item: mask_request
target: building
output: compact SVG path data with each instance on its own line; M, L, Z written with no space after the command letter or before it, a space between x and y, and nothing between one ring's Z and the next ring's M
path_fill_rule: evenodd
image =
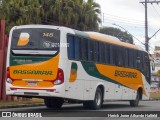
M155 61L153 62L155 63L151 62L151 92L157 92L155 93L159 92L160 94L160 46L155 46L155 48L154 52L151 56L152 61ZM153 68L154 66L154 70Z

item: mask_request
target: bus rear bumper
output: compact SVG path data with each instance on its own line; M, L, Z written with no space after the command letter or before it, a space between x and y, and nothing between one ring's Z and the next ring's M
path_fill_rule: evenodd
M31 88L17 87L9 86L11 87L7 87L6 90L6 94L9 95L17 96L32 97L42 97L40 98L47 97L63 97L64 95L64 90L60 88L64 88L63 87L57 86L58 87L48 88Z
M12 91L7 91L6 94L9 95L19 96L34 97L32 96L37 97L35 96L40 97L62 97L62 94L61 93L57 93L48 91L40 90L10 90Z

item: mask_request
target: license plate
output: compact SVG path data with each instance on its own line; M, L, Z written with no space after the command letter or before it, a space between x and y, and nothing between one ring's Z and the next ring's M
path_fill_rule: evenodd
M33 81L29 81L28 84L30 86L37 86L37 82Z

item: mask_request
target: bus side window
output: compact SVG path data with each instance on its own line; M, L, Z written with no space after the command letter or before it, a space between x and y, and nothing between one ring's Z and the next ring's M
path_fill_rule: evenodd
M121 66L123 66L123 54L122 47L116 47L116 57L117 57L116 61L116 65Z
M99 62L99 42L98 41L94 41L94 60L95 62Z
M124 57L125 62L125 64L124 62L125 67L129 67L129 54L127 53L129 53L127 48L126 47L124 51L126 52L124 53L125 59Z
M125 67L125 56L126 58L125 53L125 49L126 48L122 47L122 67Z
M105 44L101 42L99 44L99 57L100 63L105 63Z
M81 43L80 38L76 37L75 38L75 59L79 60L80 58L81 60L81 53L80 55L81 51Z
M141 70L143 74L144 72L144 61L143 52L140 52L141 60Z
M81 49L82 47L81 52L82 56L82 60L88 60L88 40L87 39L83 39L82 41L81 39L81 47L82 45Z
M145 53L145 57L146 69L146 75L148 83L150 83L150 71L151 73L150 68L150 62L149 57L147 53Z
M94 59L94 54L93 47L94 49L94 44L93 40L88 40L88 61L93 61Z
M111 45L110 48L110 64L115 65L115 58L116 60L115 56L116 58L116 54L115 47L117 46Z
M133 50L131 49L129 49L129 67L133 68L134 63L133 62Z
M110 45L109 44L105 44L105 60L107 64L110 64Z
M137 66L137 51L134 50L133 53L133 66L136 70Z
M142 58L139 51L138 50L137 55L136 66L140 71L142 68Z
M69 45L68 50L68 58L72 60L73 59L75 59L75 51L74 40L74 36L68 35L67 37L67 41Z

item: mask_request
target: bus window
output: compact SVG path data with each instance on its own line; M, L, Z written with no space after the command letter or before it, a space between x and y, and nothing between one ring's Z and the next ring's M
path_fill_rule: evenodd
M94 60L95 62L99 62L99 42L98 41L94 41Z
M115 47L117 46L111 45L110 48L110 64L115 65L116 53L116 52L115 49L116 51Z
M87 43L88 40L87 39L83 39L82 41L81 39L81 43L82 47L81 46L82 50L81 48L82 54L82 60L88 60L88 51L87 53L88 49L88 41Z
M136 65L136 69L137 67L140 71L142 67L142 66L141 62L142 64L142 58L139 51L138 53L137 51L137 56Z
M80 38L76 37L75 38L75 59L79 59L77 60L81 59L81 53L80 55L81 51L81 43Z
M111 45L107 44L105 46L105 60L107 64L110 64L110 46Z
M121 66L123 66L123 51L122 47L116 47L116 54L117 58L116 61L116 65Z
M67 39L69 45L68 50L68 58L71 59L75 59L75 51L74 47L75 49L74 42L74 36L69 35L68 34Z
M151 78L150 73L150 64L149 55L148 57L147 53L145 53L145 57L146 69L146 75L148 83L150 83L150 76Z
M134 63L133 62L133 50L131 49L129 49L129 67L133 68Z
M125 63L124 62L125 66L125 67L129 67L129 57L128 50L129 49L125 48L125 54L124 52L125 59L124 57Z
M134 50L133 53L133 67L136 68L137 68L137 51Z
M101 42L99 44L99 57L100 63L105 63L105 44Z
M94 53L93 49L94 45L93 43L95 43L91 40L88 40L88 59L89 61L93 61L94 59Z
M140 52L141 62L141 70L143 74L144 72L144 61L143 52Z

